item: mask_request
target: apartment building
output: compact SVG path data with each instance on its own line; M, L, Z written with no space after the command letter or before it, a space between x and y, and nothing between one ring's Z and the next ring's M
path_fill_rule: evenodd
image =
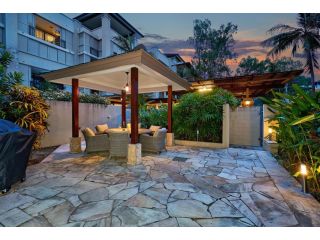
M126 37L129 35L133 37L135 45L143 35L120 15L108 13L80 14L74 17L74 18L67 14L50 13L42 14L23 13L15 14L10 13L8 14L0 13L0 43L4 44L9 51L13 54L14 59L8 70L11 71L18 71L23 73L24 84L28 86L37 86L41 80L38 76L41 73L63 68L82 63L93 61L100 58L104 58L115 54L119 54L123 52L120 46L114 41L114 37L120 35Z

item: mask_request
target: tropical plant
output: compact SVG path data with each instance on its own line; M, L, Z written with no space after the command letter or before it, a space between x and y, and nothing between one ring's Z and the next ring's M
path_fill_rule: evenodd
M195 55L192 62L194 66L197 71L198 75L205 79L209 78L230 76L231 72L230 68L227 64L227 60L233 59L236 55L233 50L233 47L235 42L233 36L237 31L237 25L230 23L226 25L222 25L217 29L211 28L211 21L207 19L203 20L204 21L197 19L194 21L193 36L188 39L194 45L195 51Z
M199 130L198 141L221 142L222 138L222 134L223 104L228 103L233 108L239 105L239 101L229 92L220 88L216 88L209 92L198 92L188 93L182 96L178 103L173 105L173 129L177 139L192 140L197 140L197 130ZM139 119L144 127L149 127L152 125L158 125L163 127L167 127L167 105L163 104L158 108L153 107L140 110L139 115Z
M129 52L133 50L134 48L134 41L135 41L134 37L129 35L125 37L120 35L113 37L113 39L120 47L125 52Z
M317 58L317 51L320 47L320 37L319 33L320 25L320 14L310 13L299 13L297 20L297 27L292 26L284 24L278 24L267 31L273 36L262 42L262 45L266 47L273 47L267 55L276 56L290 48L293 57L299 54L300 46L302 49L302 55L306 60L305 68L306 72L310 73L311 78L312 82L312 88L315 92L315 69L319 69L319 66Z
M297 85L293 85L294 93L291 95L277 92L273 92L273 99L261 98L269 106L271 111L275 114L272 120L276 120L278 122L278 126L274 127L277 134L277 140L279 144L279 153L282 164L294 174L297 176L299 175L299 168L301 163L305 163L308 167L309 171L310 187L311 191L320 193L320 131L320 93L310 93L306 92Z
M167 126L167 105L163 105L160 105L160 107L156 108L157 107L143 108L139 111L139 119L143 127L148 128L152 125L160 126L165 127Z
M35 150L36 149L40 148L40 138L44 135L47 130L48 124L48 114L49 106L41 96L39 91L36 89L23 86L15 86L10 92L10 106L7 110L7 114L6 119L10 120L18 124L20 127L25 128L37 134L37 138L33 146Z
M13 58L10 52L3 47L0 47L0 113L0 117L11 121L17 123L20 127L29 129L29 130L37 133L37 138L33 146L35 148L40 148L40 139L44 134L47 128L48 124L47 122L49 106L41 96L39 91L37 89L21 86L23 74L19 72L13 72L7 73L7 68Z

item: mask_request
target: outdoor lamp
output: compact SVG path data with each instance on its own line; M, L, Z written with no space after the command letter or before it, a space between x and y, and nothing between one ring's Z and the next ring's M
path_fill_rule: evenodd
M270 142L272 139L272 135L273 129L272 128L268 128L269 138Z
M128 92L129 92L129 88L128 79L129 72L126 72L126 79L127 81L125 87L125 91Z
M301 164L300 168L300 172L302 176L302 189L305 194L306 192L306 180L305 178L307 174L307 168L305 164Z
M125 91L128 92L129 92L129 87L128 82L125 87Z
M249 88L246 88L246 94L245 99L244 97L241 103L242 107L250 107L254 105L254 101L253 98L249 97Z

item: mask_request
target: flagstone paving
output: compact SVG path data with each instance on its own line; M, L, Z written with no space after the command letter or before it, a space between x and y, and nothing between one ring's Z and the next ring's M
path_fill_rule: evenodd
M285 171L267 151L233 148L217 150L176 146L158 155L143 155L142 164L135 166L127 166L123 160L109 160L105 154L84 155L80 154L73 155L66 152L66 146L61 146L43 162L27 168L27 181L15 185L10 193L0 196L0 226L96 226L100 227L111 226L185 227L266 226L320 226L320 205L311 195L302 193L300 184ZM186 161L175 161L175 157L186 158Z

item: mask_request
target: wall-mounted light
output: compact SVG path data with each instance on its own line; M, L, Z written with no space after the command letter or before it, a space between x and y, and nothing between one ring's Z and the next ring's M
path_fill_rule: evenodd
M300 172L302 176L302 190L305 194L306 192L306 182L307 170L307 166L305 164L301 164L300 168Z
M241 103L242 107L250 107L254 105L254 103L253 98L250 98L249 95L249 88L246 88L246 97L244 98L243 99Z
M205 92L213 90L211 89L213 88L209 88L205 86L202 87L197 91L201 92Z
M128 92L129 92L130 88L129 87L128 78L129 72L126 72L126 80L125 91Z

